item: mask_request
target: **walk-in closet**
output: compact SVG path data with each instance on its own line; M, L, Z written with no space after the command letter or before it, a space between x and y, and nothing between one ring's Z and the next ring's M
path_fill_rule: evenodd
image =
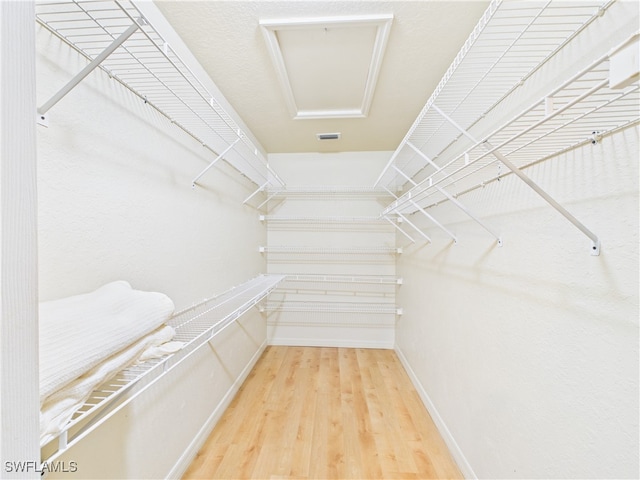
M638 478L640 474L639 318L640 2L633 0L336 1L0 0L0 458L3 478L159 479L164 478Z

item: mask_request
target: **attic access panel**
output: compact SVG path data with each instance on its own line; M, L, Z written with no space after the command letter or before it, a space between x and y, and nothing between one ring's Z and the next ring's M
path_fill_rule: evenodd
M392 15L369 15L371 16L330 17L299 19L261 20L260 25L292 118L297 119L342 118L358 118L368 116L393 17Z

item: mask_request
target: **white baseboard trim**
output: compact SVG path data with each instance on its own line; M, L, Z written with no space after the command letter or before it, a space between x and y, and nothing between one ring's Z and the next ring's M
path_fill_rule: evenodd
M184 474L209 436L215 426L233 399L251 371L263 353L267 346L266 339L261 345L245 367L221 401L211 414L207 420L166 477L168 479L181 479Z
M346 340L336 339L332 338L328 339L322 339L308 338L275 338L269 339L269 345L278 346L297 346L320 347L349 348L362 348L385 349L394 349L394 345L393 342L380 341L370 341L354 340L350 339Z
M429 413L455 461L464 477L470 480L477 480L477 476L451 433L418 378L401 349L396 344L395 351L397 355L408 374L412 382Z

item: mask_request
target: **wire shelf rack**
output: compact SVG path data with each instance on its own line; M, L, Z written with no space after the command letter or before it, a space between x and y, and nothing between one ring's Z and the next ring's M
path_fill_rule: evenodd
M602 136L638 122L640 118L640 90L637 82L618 91L608 88L609 62L608 58L601 58L587 69L532 105L514 118L486 136L476 140L461 153L441 164L440 169L432 172L422 181L389 205L383 213L400 212L408 213L417 211L412 201L419 203L425 209L447 199L439 188L455 188L456 196L504 175L508 170L500 167L501 159L492 154L499 151L520 169L583 144L597 143ZM553 111L548 111L548 98L553 98Z
M598 58L593 55L574 71L565 71L543 82L546 86L537 83L550 69L540 70L553 59L558 64L558 54L570 45L577 35L599 19L614 1L547 2L543 3L503 2L495 0L491 4L375 183L391 190L400 188L403 192L382 211L382 216L397 215L407 221L407 216L421 211L456 241L456 237L426 211L442 202L451 201L492 235L499 248L503 243L499 233L473 214L457 197L513 173L591 240L590 255L600 255L600 238L561 205L522 171L528 167L589 143L598 143L602 137L640 122L640 89L637 81L612 82L612 60L619 51L637 48L638 31L619 47Z
M385 246L339 247L334 248L330 247L298 246L260 246L258 250L262 253L275 254L306 254L329 255L368 255L391 254L402 254L402 248Z
M260 221L272 223L306 223L313 224L338 223L352 224L356 223L361 224L386 224L385 219L378 216L327 216L323 217L305 216L266 215L260 215Z
M79 441L125 406L154 383L188 358L217 334L267 297L285 277L284 275L260 275L219 295L176 313L167 323L177 331L174 340L184 342L184 346L176 353L157 359L153 359L124 369L111 379L95 389L91 396L74 416L59 436L43 448L43 460L55 460L69 447Z
M224 160L257 185L285 185L271 169L262 154L210 91L206 88L189 67L174 51L160 32L155 29L131 0L38 0L36 4L36 21L86 58L89 62L96 61L107 49L124 36L128 36L123 43L99 63L98 67L139 97L204 146Z
M405 184L424 168L437 171L450 161L445 152L456 142L469 143L469 139L462 135L460 129L442 116L443 111L464 130L469 130L499 104L508 95L520 86L549 59L575 36L603 13L613 1L548 2L540 3L505 2L494 0L490 5L383 170L375 185L395 189ZM539 139L540 155L548 155L570 145L565 142L560 145L545 136ZM505 135L515 127L506 127ZM585 139L583 130L580 139Z
M359 275L337 274L286 274L286 282L301 282L324 283L367 284L380 285L400 285L404 282L402 278L391 275Z
M265 312L296 312L300 313L353 314L385 314L402 315L402 309L391 303L349 302L323 302L301 301L287 301L283 302L268 302L262 307Z
M390 197L391 195L388 191L381 187L363 186L288 186L282 188L274 187L267 188L267 193L275 198L292 197L318 197L329 196L333 197L337 196L380 197Z

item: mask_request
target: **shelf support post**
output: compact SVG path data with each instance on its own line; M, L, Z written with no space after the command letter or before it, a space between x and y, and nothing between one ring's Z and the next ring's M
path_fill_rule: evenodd
M438 171L442 170L441 168L426 155L409 141L405 143L412 149L422 158Z
M272 194L267 197L261 204L256 207L257 209L258 210L268 203L268 202L282 191L283 190L277 190Z
M450 236L453 240L455 245L457 243L457 237L449 230L445 227L424 209L420 206L414 201L410 199L410 203L415 207L424 215L437 226Z
M428 236L404 215L399 212L396 212L398 216L408 223L413 228L430 243L432 243L432 239Z
M502 154L498 150L493 150L492 154L499 160L513 173L524 182L541 197L553 208L557 211L571 223L587 236L592 241L591 250L591 255L597 256L600 252L600 241L597 235L590 230L581 222L561 205L520 169L512 163ZM489 149L494 149L487 141L484 145Z
M524 182L550 205L589 238L592 242L590 253L597 256L600 252L600 241L597 235L591 231L582 223L562 206L545 191L494 147L489 142L485 141L484 145L496 159L500 161L513 173ZM479 141L436 106L432 105L435 110L464 135L475 143ZM557 115L561 110L555 112ZM438 187L441 192L443 190Z
M501 237L497 234L486 224L476 216L465 206L450 194L446 191L440 187L436 185L435 188L448 198L453 203L488 232L496 238L498 246L501 247L503 244Z
M407 233L401 228L392 220L386 216L383 218L386 220L392 225L406 237L413 243L415 243L415 240Z
M268 181L261 185L260 185L258 189L256 190L248 197L243 201L243 204L245 204L252 198L257 194L262 191L267 186L269 182Z
M141 26L136 21L117 38L102 52L96 57L78 73L59 91L54 95L37 110L40 117L44 117L47 112L74 88L88 75L96 68L110 55L128 39ZM141 18L140 22L144 22Z
M415 181L407 175L400 169L397 166L393 165L392 164L392 168L404 178L408 181L414 186L416 186L417 185Z
M239 142L241 138L240 136L233 142L221 153L198 175L192 180L192 188L195 187L197 181L225 155Z

